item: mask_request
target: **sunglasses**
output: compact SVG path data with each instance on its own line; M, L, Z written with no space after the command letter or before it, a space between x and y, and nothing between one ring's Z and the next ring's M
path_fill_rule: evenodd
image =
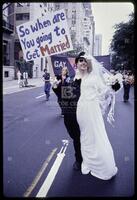
M87 62L85 58L81 58L78 60L80 63L84 62L88 63Z

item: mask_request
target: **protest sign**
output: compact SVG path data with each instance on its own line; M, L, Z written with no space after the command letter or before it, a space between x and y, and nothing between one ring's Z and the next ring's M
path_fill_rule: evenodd
M24 57L24 59L28 61L37 59L38 58L45 57L73 50L73 46L72 45L66 18L64 9L53 12L48 13L43 17L33 20L35 21L30 21L20 25L16 27L20 42L23 51Z
M66 56L58 55L54 55L52 56L51 57L51 61L53 69L55 75L60 75L61 73L61 71L63 67L67 67L69 72L69 76L72 77L76 76L75 75L75 66L76 68L75 63L75 58Z

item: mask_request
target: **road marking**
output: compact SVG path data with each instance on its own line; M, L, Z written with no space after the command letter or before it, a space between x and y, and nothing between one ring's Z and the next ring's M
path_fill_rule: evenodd
M41 95L34 98L38 99L42 97L46 95L44 94Z
M31 193L37 184L41 177L48 165L53 156L57 150L57 148L53 149L51 153L49 155L45 162L43 164L40 170L35 178L32 183L26 191L23 196L26 197L28 197Z
M65 140L67 141L62 143L64 143L63 146L62 146L60 151L57 155L57 156L56 160L55 160L53 165L48 175L40 189L36 196L37 197L46 197L47 194L54 180L57 173L62 162L65 155L65 152L67 148L68 144L68 140Z
M40 93L42 94L34 98L38 99L46 95L44 94L46 93ZM50 93L52 94L54 92L51 91Z
M13 93L18 93L18 92L26 91L31 89L33 89L37 87L22 87L22 88L19 88L20 87L16 88L11 91L8 90L6 91L5 89L9 89L9 88L5 88L3 89L3 95L5 95L5 94L13 94ZM37 86L38 87L38 86Z

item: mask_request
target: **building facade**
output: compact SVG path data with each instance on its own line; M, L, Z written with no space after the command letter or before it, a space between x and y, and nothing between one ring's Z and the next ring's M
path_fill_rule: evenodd
M15 74L14 63L14 47L13 49L14 43L14 5L11 3L4 3L2 9L3 13L3 26L2 24L3 32L3 81L10 80L14 79Z
M53 5L55 4L53 3L21 3L20 7L16 2L15 5L15 26L16 26L20 25L30 20L31 21L36 20L34 19L39 18L43 16L49 11L53 11L54 9ZM39 58L33 62L33 64L28 65L29 75L34 78L40 77L44 74L43 73L44 68L49 68L48 61L48 59L46 58ZM15 60L19 60L23 55L23 54L19 40L17 33L16 31L15 38ZM50 61L49 62L50 64Z
M74 51L67 54L70 55L74 55L81 51L85 51L85 52L93 55L94 43L94 35L95 29L94 24L94 18L92 14L92 10L91 3L61 3L57 2L59 3L55 3L55 10L64 9L65 9L66 15L68 21L68 25L70 32L72 42Z
M13 3L14 13L13 22L15 28L13 33L14 37L13 41L14 47L14 53L13 51L14 56L10 56L14 59L13 66L13 68L16 69L16 60L17 62L22 56L23 58L23 54L19 40L16 30L16 26L20 25L30 20L34 20L35 19L43 16L48 12L57 11L55 10L65 9L69 29L72 42L74 50L63 54L69 56L74 55L72 56L77 55L80 51L84 51L88 53L89 54L93 55L94 51L94 43L95 27L94 18L92 14L92 10L91 3L70 3L72 2L66 3L62 2L54 3L41 3L37 2L39 3ZM44 68L49 68L50 64L50 59L48 58L42 58L35 60L32 66L30 63L29 71L30 77L41 77L43 73ZM16 74L16 70L15 71L15 76Z
M15 22L14 20L15 27L14 40L14 48L15 54L14 52L15 66L15 76L17 73L18 69L19 65L18 67L18 62L20 61L23 56L23 54L19 40L16 29L16 25L17 26L26 22L30 20L30 3L23 3L17 4L19 3L14 3L14 7L15 11L14 18ZM28 63L25 64L25 65L29 75L29 77L32 77L33 76L32 69L32 65L31 65ZM16 79L16 76L15 77Z
M102 54L102 35L100 34L96 34L95 37L94 51L94 56L101 56Z

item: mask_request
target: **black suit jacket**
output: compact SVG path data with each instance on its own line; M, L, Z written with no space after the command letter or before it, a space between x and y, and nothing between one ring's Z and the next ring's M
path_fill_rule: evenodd
M58 87L56 88L52 88L56 95L57 95L59 103L60 102L62 102L63 107L64 111L64 115L65 113L67 114L76 113L77 103L80 96L80 91L81 79L76 79L75 81L71 81L68 83L64 81L63 83L59 83ZM57 80L62 80L60 75L59 77L58 75ZM65 88L62 87L66 86L65 87Z

